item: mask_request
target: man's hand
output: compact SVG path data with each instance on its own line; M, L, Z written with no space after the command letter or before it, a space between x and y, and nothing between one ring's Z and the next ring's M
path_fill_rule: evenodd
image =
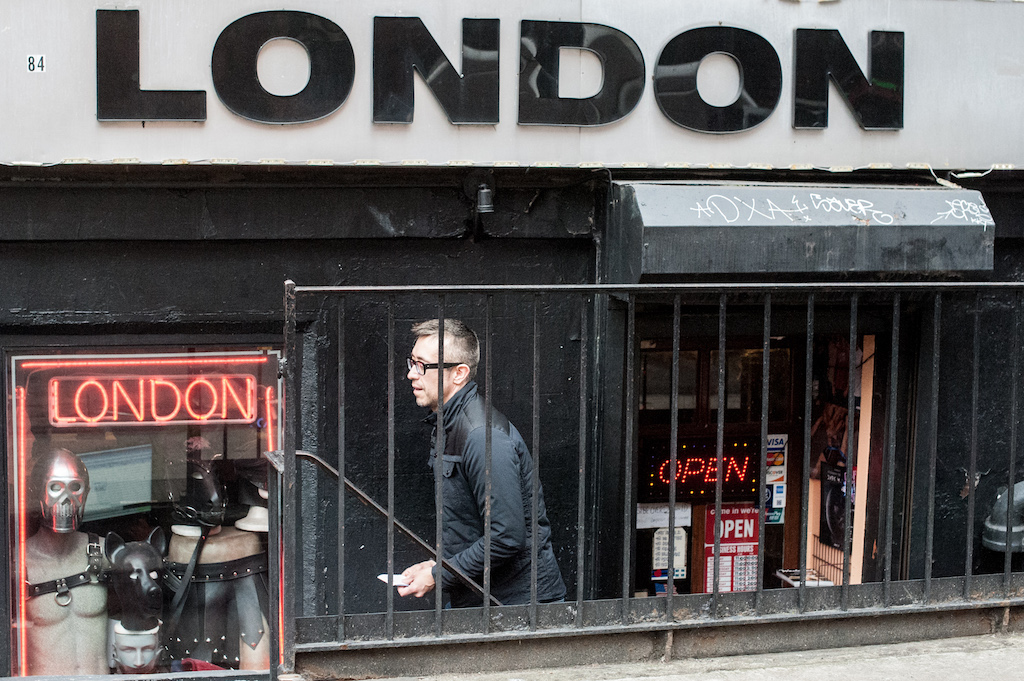
M422 597L434 589L435 585L432 570L435 565L435 561L428 560L409 567L401 574L402 580L406 582L409 586L398 587L397 591L400 596L409 596Z

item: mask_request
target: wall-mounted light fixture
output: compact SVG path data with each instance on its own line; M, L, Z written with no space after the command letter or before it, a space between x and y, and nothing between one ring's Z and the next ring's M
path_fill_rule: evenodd
M476 195L476 205L475 209L477 214L494 213L493 198L493 192L492 187L485 183L478 184Z
M484 235L481 223L481 215L494 213L494 193L495 183L493 175L489 170L477 169L469 173L464 180L463 187L466 197L472 202L473 210L470 221L470 233L474 241L479 241Z

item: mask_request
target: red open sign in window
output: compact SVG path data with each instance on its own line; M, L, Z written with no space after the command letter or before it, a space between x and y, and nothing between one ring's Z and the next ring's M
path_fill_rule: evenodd
M668 500L670 482L675 475L677 501L705 504L714 502L719 474L716 441L712 439L680 439L675 468L673 472L667 442L659 441L647 442L641 453L640 470L639 501L660 503ZM760 448L758 438L727 438L723 444L722 480L723 498L728 500L755 499L760 485Z

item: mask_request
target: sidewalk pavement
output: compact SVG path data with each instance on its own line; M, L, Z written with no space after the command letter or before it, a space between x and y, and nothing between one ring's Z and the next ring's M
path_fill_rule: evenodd
M406 677L392 681L774 681L929 681L981 678L985 681L1017 681L1024 678L1024 633L1000 633L988 635L909 643L742 656L544 669L534 669L496 673Z

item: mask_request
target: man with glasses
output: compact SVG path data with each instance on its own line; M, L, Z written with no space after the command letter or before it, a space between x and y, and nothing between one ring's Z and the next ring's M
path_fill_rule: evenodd
M439 365L439 323L437 319L420 322L411 328L417 339L406 365L416 403L431 410L434 427L429 462L436 475L436 424L439 402L442 406L445 440L442 458L443 492L443 551L448 563L482 585L485 560L484 530L487 476L485 472L487 451L485 401L474 380L479 360L479 344L476 334L460 320L444 319L444 365ZM529 603L531 598L531 520L533 460L520 433L500 412L491 409L491 595L503 604ZM424 597L440 579L443 595L453 607L480 606L483 597L431 560L408 567L401 575L406 586L397 588L400 596ZM540 603L564 600L565 588L551 545L550 527L540 489L537 506L537 598ZM442 372L440 392L438 370Z

